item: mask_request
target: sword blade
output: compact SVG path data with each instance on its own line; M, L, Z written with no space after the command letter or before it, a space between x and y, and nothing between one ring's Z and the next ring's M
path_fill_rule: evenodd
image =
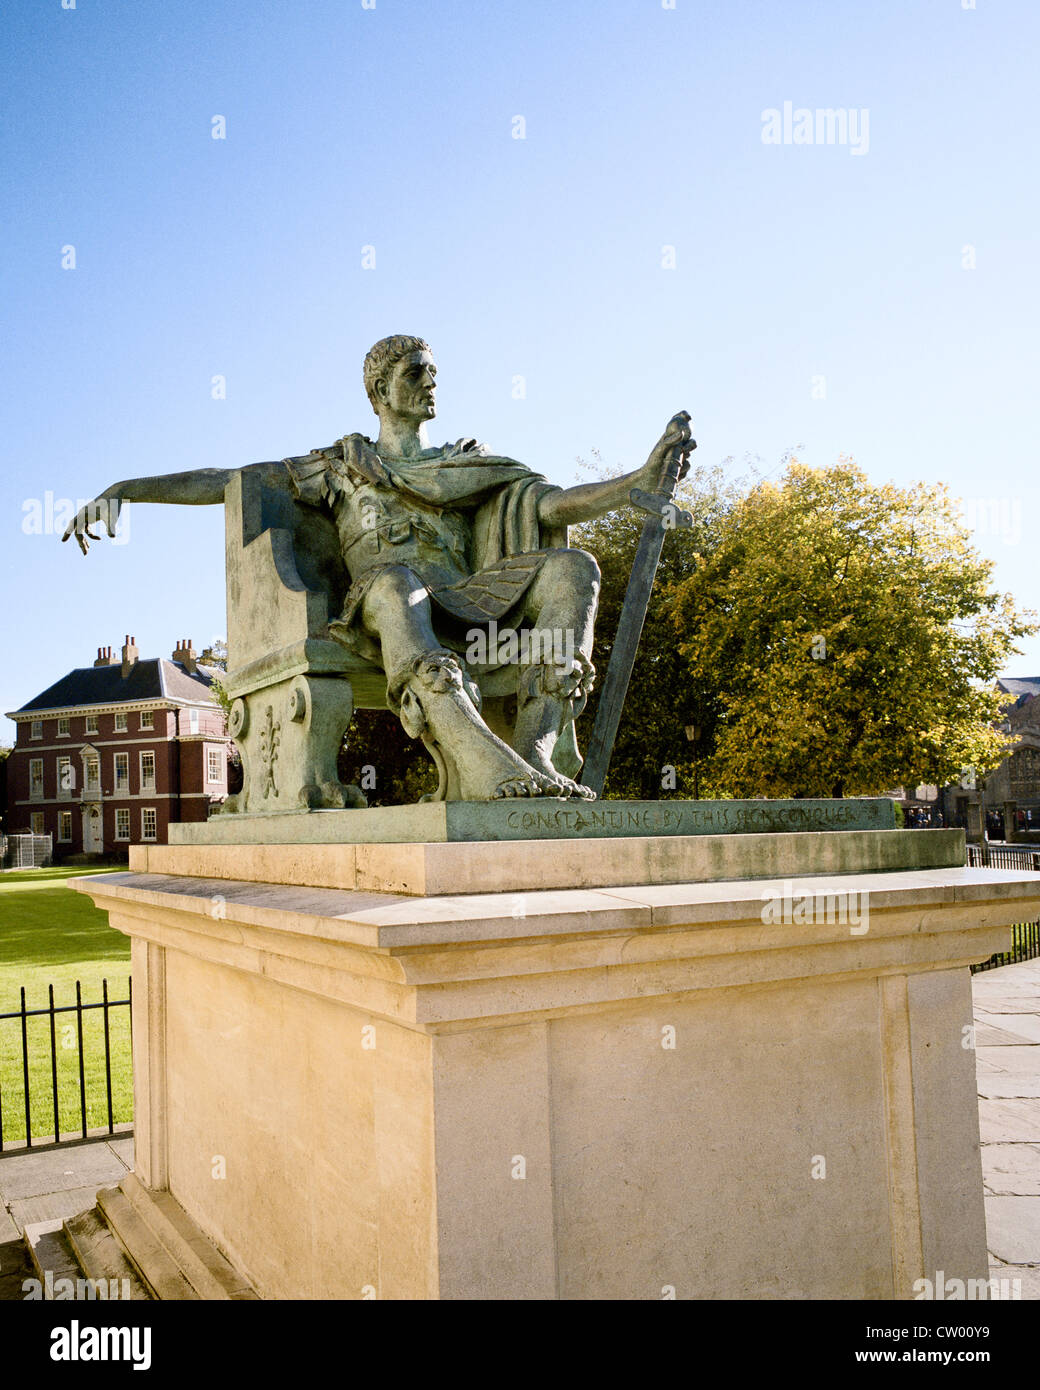
M666 529L663 516L648 516L642 530L635 560L626 590L610 660L580 781L601 796L628 688L664 541Z

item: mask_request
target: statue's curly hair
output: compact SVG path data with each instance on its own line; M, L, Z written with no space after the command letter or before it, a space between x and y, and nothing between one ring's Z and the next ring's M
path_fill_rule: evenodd
M380 340L370 349L365 358L363 369L363 378L365 390L374 411L378 414L378 399L375 393L375 385L378 380L387 376L401 358L415 351L430 351L429 344L419 337L404 335L393 335Z

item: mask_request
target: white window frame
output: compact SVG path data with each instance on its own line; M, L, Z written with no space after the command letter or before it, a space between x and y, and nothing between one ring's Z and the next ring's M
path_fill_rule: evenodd
M45 817L43 811L38 811L30 813L30 832L34 835L43 835L46 833L45 826Z
M74 782L74 773L67 787L63 785L63 767L73 768L71 755L60 755L57 760L57 785L56 794L59 799L67 800L71 798Z
M99 716L96 714L87 714L85 717L85 733L90 734L95 734L99 732Z
M72 810L59 810L58 825L58 841L62 843L70 843L72 840L73 823L72 818ZM66 824L68 828L68 834L64 833Z
M84 781L84 794L93 793L100 794L101 787L100 776L100 758L97 754L85 756Z
M115 712L114 717L114 732L126 732L128 728L128 721L126 712Z
M153 807L143 807L141 811L141 839L147 841L155 841L157 838L157 809ZM151 820L151 829L150 834L148 828L148 820L149 816Z
M130 837L130 807L117 807L115 814L115 839L118 841L129 841ZM120 828L125 826L125 834Z
M130 795L129 752L116 752L114 756L113 771L113 795ZM120 779L120 770L121 766L125 768L125 778Z
M212 748L207 748L207 784L220 784L223 780L223 761L220 749ZM216 775L214 775L214 760L216 765Z
M41 740L43 737L43 719L32 719L30 725L30 738L33 740Z
M31 800L44 800L44 760L40 758L31 758L29 762L29 796Z
M139 726L140 730L154 730L154 711L142 711L139 717Z
M70 729L70 720L67 716L58 718L57 737L62 738L71 736Z
M139 755L140 790L145 791L154 790L156 785L156 769L155 754L153 750L142 750ZM147 775L145 771L145 759L151 759L151 776Z

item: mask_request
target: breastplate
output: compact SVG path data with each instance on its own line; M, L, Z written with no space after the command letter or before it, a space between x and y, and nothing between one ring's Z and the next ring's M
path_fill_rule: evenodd
M411 499L405 500L391 489L362 483L355 488L341 493L334 505L334 517L340 538L344 561L353 581L374 566L390 563L407 564L433 585L456 583L470 574L467 558L468 526L463 516L451 511L422 506Z

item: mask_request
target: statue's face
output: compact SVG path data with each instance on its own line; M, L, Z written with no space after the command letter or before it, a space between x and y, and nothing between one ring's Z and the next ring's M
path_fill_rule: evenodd
M435 416L436 366L430 351L418 350L398 360L388 378L381 385L379 395L386 408L403 419L420 423Z

